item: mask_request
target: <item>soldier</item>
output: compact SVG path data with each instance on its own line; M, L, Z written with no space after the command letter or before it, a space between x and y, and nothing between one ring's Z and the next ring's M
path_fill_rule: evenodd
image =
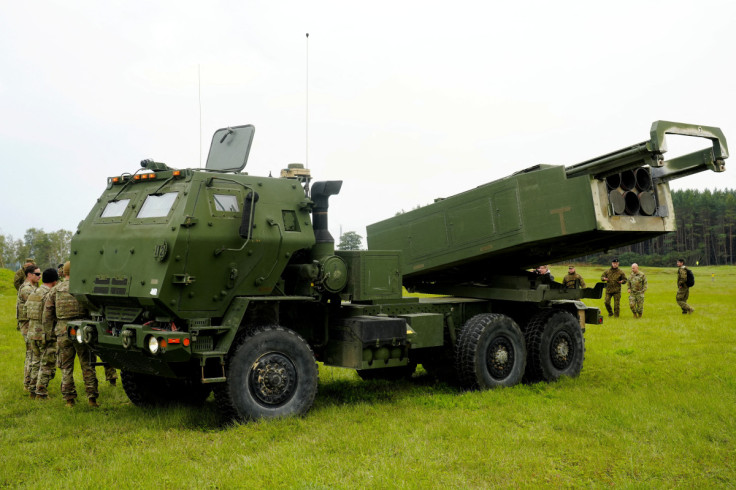
M29 322L25 305L29 296L34 292L37 287L41 274L40 269L33 264L26 266L24 270L26 279L18 289L16 309L17 328L21 333L23 337L26 349L24 368L24 389L30 392L31 382L30 373L33 360L33 351L28 336L28 332Z
M586 285L581 275L576 272L574 265L569 265L568 269L568 273L563 279L563 285L567 288L585 288Z
M43 284L34 291L28 298L26 304L27 315L29 320L28 336L33 350L33 361L31 365L30 382L30 398L43 399L48 399L48 383L54 377L56 368L56 337L54 333L45 330L42 321L44 306L47 294L58 281L58 274L55 268L44 269L42 277Z
M57 268L58 275L59 277L59 281L63 281L64 279L63 268L64 264L59 264Z
M26 258L23 265L15 274L14 281L14 285L17 291L26 279L27 273L26 275L25 269L30 265L36 266L34 259L30 258Z
M644 296L648 286L646 277L644 273L640 271L637 263L633 263L631 267L632 271L628 281L629 303L632 312L635 318L641 318L643 312Z
M621 285L626 283L627 281L625 273L619 269L619 260L615 257L612 261L611 268L605 272L601 277L602 281L606 282L606 287L605 306L609 316L619 317L620 309ZM614 310L611 309L611 301L612 297L614 301Z
M94 368L90 363L92 353L85 344L81 344L68 337L66 329L68 321L88 317L87 310L69 293L70 262L66 262L63 267L65 280L52 289L49 293L45 303L43 318L44 328L54 328L58 340L60 361L62 373L62 382L61 391L67 407L74 407L77 396L73 375L75 354L79 359L79 363L82 370L85 387L90 406L99 407L97 400L98 396L98 382Z
M687 284L687 267L683 258L677 260L678 271L677 274L677 281L678 291L676 295L677 304L682 308L682 314L692 314L694 310L687 302L689 295L689 288Z

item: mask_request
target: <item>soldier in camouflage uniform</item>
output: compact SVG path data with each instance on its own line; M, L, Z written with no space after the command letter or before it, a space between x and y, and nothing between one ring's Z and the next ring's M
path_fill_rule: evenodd
M563 285L567 288L572 288L570 289L579 288L585 288L586 285L581 275L576 272L574 264L568 267L568 274L564 276L563 281Z
M33 360L33 352L30 341L28 338L28 332L29 322L25 305L29 296L34 292L37 287L41 274L40 269L33 265L27 265L24 270L26 278L18 290L16 308L17 328L21 333L24 340L26 352L24 366L24 389L30 392L31 382L30 373Z
M14 280L14 285L16 290L19 290L20 286L26 281L26 277L27 275L25 271L26 268L31 265L36 266L34 259L30 258L26 258L24 263L20 269L15 273Z
M43 284L34 291L28 298L26 305L27 314L29 321L29 337L33 351L33 361L31 365L30 382L30 398L44 399L48 398L48 383L54 377L56 368L56 337L53 331L45 331L42 321L44 306L47 294L58 281L58 274L55 268L45 269L42 276Z
M631 267L632 271L628 280L629 304L632 312L635 318L641 318L643 312L644 296L648 286L645 274L639 270L638 264L633 263Z
M609 269L601 276L601 280L606 283L606 287L605 306L609 316L619 317L620 309L621 285L626 283L627 281L625 273L618 268L619 260L614 258L610 269ZM611 299L614 299L614 309L611 308Z
M77 396L73 375L75 355L78 356L83 375L86 393L91 406L98 407L98 382L94 367L90 365L91 354L87 346L69 338L67 332L67 323L72 320L88 317L88 311L69 293L69 286L70 262L66 262L63 267L65 280L61 282L50 291L45 302L43 318L44 328L54 328L58 340L60 361L62 373L62 395L68 407L74 407Z
M685 266L684 259L678 259L677 262L678 269L677 276L677 283L678 291L676 297L677 304L682 310L682 314L692 314L694 310L687 302L689 295L689 288L687 284L687 267Z

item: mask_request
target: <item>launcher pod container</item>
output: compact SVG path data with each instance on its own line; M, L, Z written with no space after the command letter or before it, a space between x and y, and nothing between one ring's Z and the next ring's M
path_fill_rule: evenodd
M245 420L306 414L312 405L319 385L317 363L355 369L362 379L396 379L410 377L419 363L432 375L469 389L483 389L578 375L583 367L585 323L601 323L600 310L583 305L582 299L601 297L602 283L587 289L569 289L526 268L635 242L674 230L675 220L667 181L707 169L723 172L728 150L720 129L659 121L653 124L649 141L571 167L540 165L414 211L368 226L368 251L336 251L328 227L329 199L341 191L342 181L311 182L310 171L297 164L289 165L278 178L251 176L243 172L254 135L254 126L229 127L215 131L205 169L174 169L160 162L145 159L138 171L109 178L106 189L72 238L71 292L89 309L89 317L70 321L68 334L91 348L106 363L121 370L124 390L133 403L142 407L168 403L203 403L213 390L216 403L227 419ZM668 161L663 159L667 132L710 139L710 148ZM443 296L427 298L402 297L402 287Z

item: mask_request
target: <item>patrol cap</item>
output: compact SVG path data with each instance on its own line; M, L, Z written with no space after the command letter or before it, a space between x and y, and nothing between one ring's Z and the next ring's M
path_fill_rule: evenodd
M58 281L59 278L57 269L53 268L48 268L43 271L42 276L42 280L44 284L46 284Z
M569 264L568 269L575 268L575 266L574 265L570 265Z
M70 261L68 261L63 264L63 273L65 276L69 276L70 272Z
M611 262L614 263L618 263L619 261L619 259L617 258L613 258Z
M26 258L24 261L24 263L31 263L35 264L35 259L31 258Z

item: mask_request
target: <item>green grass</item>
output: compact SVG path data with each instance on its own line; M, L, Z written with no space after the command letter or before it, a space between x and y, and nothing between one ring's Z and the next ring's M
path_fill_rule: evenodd
M64 407L59 392L60 372L50 385L51 400L39 403L24 396L21 382L23 345L14 325L15 294L10 270L0 274L0 486L108 488L112 487L199 488L203 487L372 488L398 487L419 488L518 486L733 487L736 483L736 335L733 317L736 267L698 268L690 301L697 313L683 316L675 303L675 269L642 268L649 278L643 320L634 320L624 294L621 318L586 328L586 362L579 378L485 392L461 392L449 386L432 382L420 369L410 382L361 382L353 371L320 367L320 390L313 409L306 417L222 427L212 399L202 409L178 408L143 410L130 404L121 388L101 384L100 410L81 404L71 410ZM581 267L578 271L592 284L604 267ZM77 390L84 389L77 371ZM603 308L602 300L587 303Z

